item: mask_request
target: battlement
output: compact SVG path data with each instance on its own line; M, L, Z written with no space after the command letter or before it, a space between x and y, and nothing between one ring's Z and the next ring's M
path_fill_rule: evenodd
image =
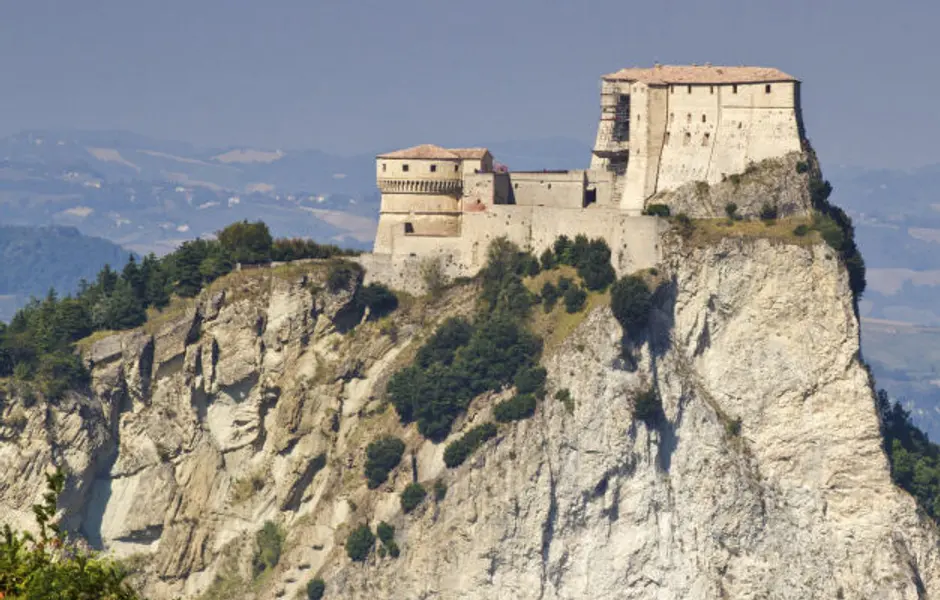
M494 168L493 156L484 148L448 148L427 144L376 156L377 184L383 196L374 253L389 258L378 263L401 267L431 257L442 260L452 275L472 275L482 266L489 241L501 236L538 253L559 235L603 237L612 248L618 272L654 266L658 259L658 233L661 222L641 215L650 199L696 184L717 184L745 172L750 165L803 152L806 148L801 116L799 80L777 69L761 67L685 66L656 66L648 68L627 68L601 77L600 117L589 170L510 171ZM678 196L688 209L689 195L683 191Z

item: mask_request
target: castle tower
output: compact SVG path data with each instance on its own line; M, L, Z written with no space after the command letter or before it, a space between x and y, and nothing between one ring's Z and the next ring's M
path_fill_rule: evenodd
M455 237L460 235L461 200L464 174L492 171L492 157L487 150L480 148L448 149L427 144L380 155L376 158L377 182L381 195L380 221L375 243L375 253L393 253L395 240L403 236Z
M628 68L602 77L601 117L591 163L592 169L605 169L614 175L614 193L620 197L620 207L629 214L641 214L647 200L657 192L699 181L715 183L732 174L743 172L749 163L800 151L803 147L798 80L778 69L761 67L671 66L658 65L651 68Z

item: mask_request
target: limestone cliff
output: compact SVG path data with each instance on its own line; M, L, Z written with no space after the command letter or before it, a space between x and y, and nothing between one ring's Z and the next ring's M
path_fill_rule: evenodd
M472 310L474 284L454 287L439 298L409 299L388 319L364 322L351 303L354 285L329 292L324 266L312 264L235 274L140 330L97 339L84 350L93 367L92 393L71 395L54 406L6 399L0 436L0 508L21 519L41 491L41 471L51 463L65 464L73 474L65 501L68 524L138 567L137 582L154 598L186 597L235 598L294 598L316 574L326 579L328 598L940 598L938 534L909 496L892 485L880 438L871 384L859 357L858 330L845 270L825 244L732 239L697 245L674 238L667 241L651 328L630 362L621 356L621 329L605 305L590 311L562 343L546 347L549 390L569 389L575 401L568 406L549 395L530 420L501 427L498 435L456 470L445 469L442 449L401 424L384 401L384 384L443 318ZM342 546L351 527L382 520L395 525L402 556L351 563ZM365 444L386 431L401 436L408 446L406 458L382 487L369 491L362 476ZM274 571L253 579L251 561L253 535L270 519L287 532L282 557ZM413 479L446 481L447 496L402 515L397 494ZM651 425L634 418L633 398L652 385L658 389L666 417ZM477 398L453 435L488 418L494 397Z

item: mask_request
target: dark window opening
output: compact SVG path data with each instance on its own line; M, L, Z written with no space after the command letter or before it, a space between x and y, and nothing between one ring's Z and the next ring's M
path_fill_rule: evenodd
M692 92L692 87L690 84L688 87L687 85L687 90L688 94L691 94Z
M459 168L459 165L454 165L454 172L457 172Z
M402 167L402 171L404 172L408 172L409 170L409 165L407 164L403 164Z
M385 172L386 172L386 167L387 167L386 163L382 163L382 171Z
M702 114L701 119L702 123L706 123L707 119L705 114Z
M596 189L587 189L585 193L584 200L584 206L587 206L591 204L596 203L596 199L597 193Z
M437 165L433 164L431 165L430 166L430 172L436 172L437 169Z
M733 94L737 94L738 92L738 87L737 85L733 85L732 88L732 92Z
M709 143L710 139L710 135L709 133L705 133L703 137L702 146L707 146Z
M690 123L691 123L692 116L691 113L687 113L687 122Z
M684 135L684 139L683 144L684 146L688 146L690 144L691 140L691 133L687 131Z
M664 143L664 145L668 145L670 140L670 132L667 131L665 134Z
M405 222L407 223L404 223L404 230L405 234L413 234L414 232L413 224L409 222Z
M770 92L771 94L771 86L772 85L769 84L765 85L765 93L769 94Z
M710 94L714 94L714 86L709 86L709 88Z

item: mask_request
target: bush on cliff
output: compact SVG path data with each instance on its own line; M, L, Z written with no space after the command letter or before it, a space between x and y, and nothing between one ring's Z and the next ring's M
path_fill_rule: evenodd
M565 309L567 313L575 313L580 311L585 305L587 294L580 286L572 285L565 291L564 295Z
M306 587L306 592L307 600L320 600L324 597L326 586L324 580L320 578L317 578L309 581Z
M650 204L644 209L643 214L648 216L652 216L669 217L671 213L670 206L663 204L657 204L653 203L655 204Z
M376 283L372 283L359 288L356 293L356 302L363 310L369 309L369 320L376 320L394 311L398 306L398 298L392 291L383 284Z
M387 480L388 475L400 462L405 449L405 443L400 439L393 436L385 436L370 443L366 449L367 459L365 465L365 474L370 489L375 489Z
M346 545L347 554L354 562L364 562L373 548L375 543L375 536L367 524L362 524L353 529L347 538Z
M611 309L615 317L628 335L634 336L646 327L652 306L652 295L647 285L643 279L633 274L622 278L615 283L611 290Z
M854 228L850 217L840 208L830 203L828 199L833 189L829 182L814 178L810 183L810 190L812 202L816 212L813 223L814 229L818 230L823 238L839 255L848 272L850 286L852 290L856 305L866 287L866 269L864 261L855 241Z
M410 513L422 503L428 493L421 484L414 482L408 485L402 492L400 498L401 507L406 514Z
M543 285L540 295L543 305L544 312L551 312L554 308L560 295L561 295L557 287L551 281L546 281Z
M523 394L518 394L507 400L499 403L494 407L493 414L496 421L502 423L506 423L526 419L534 415L537 403L536 398L534 394L528 393Z
M272 569L279 563L284 539L284 533L276 524L271 521L266 521L261 529L256 533L255 540L255 549L252 561L252 567L255 578L265 571Z
M443 459L447 468L455 468L460 465L478 448L484 443L497 435L497 428L495 424L489 422L477 426L469 430L461 437L446 446Z

